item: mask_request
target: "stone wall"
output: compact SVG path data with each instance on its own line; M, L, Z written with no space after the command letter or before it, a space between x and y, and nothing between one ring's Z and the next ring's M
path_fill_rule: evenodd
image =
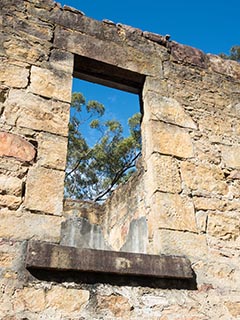
M240 319L240 269L239 264L240 242L240 139L240 65L233 61L224 61L220 57L204 53L199 50L170 41L166 37L108 21L96 21L69 7L62 8L51 0L1 0L0 83L0 245L0 318L5 320L34 319L151 319L171 320ZM141 94L143 109L142 136L143 143L141 168L128 184L121 186L103 206L66 201L63 209L64 172L66 161L68 127L72 80L75 56L82 56L121 70L121 77L130 72L145 78ZM82 246L81 237L74 242L64 230L71 230L79 225L79 221L89 225L95 233L97 242L86 241L83 245L88 246L99 244L99 248L154 254L181 255L189 258L196 277L197 289L152 288L147 286L103 284L72 281L63 277L61 281L36 278L26 270L24 262L27 240L34 240Z

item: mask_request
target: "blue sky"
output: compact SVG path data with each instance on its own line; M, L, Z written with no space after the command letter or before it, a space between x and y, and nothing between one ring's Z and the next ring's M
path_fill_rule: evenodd
M149 31L163 35L170 34L172 40L198 48L207 53L228 53L231 46L236 45L240 45L240 0L203 0L199 1L189 0L172 0L168 1L154 0L145 1L141 0L123 0L119 1L107 0L87 0L83 1L79 0L58 0L62 5L66 4L82 11L88 16L97 20L109 19L116 23L122 23L139 28L144 31ZM105 105L110 116L121 120L126 119L133 113L138 110L138 98L136 95L123 93L120 91L111 89L107 90L101 90L99 86L89 84L85 82L74 81L73 91L80 91L89 99L97 100Z
M172 40L198 48L207 53L218 53L223 52L227 53L231 46L240 43L240 30L239 26L240 14L240 0L203 0L199 1L189 0L163 0L123 0L119 1L109 0L62 0L58 1L63 5L66 4L82 11L88 16L98 20L107 19L117 23L122 23L139 28L144 31L154 32L163 35L170 34Z

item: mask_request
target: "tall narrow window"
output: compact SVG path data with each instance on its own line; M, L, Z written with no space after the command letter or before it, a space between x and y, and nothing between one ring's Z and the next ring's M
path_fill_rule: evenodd
M96 201L104 201L119 184L127 181L135 169L135 163L141 153L141 135L140 131L141 113L139 105L139 94L144 79L131 72L89 59L76 56L75 61L75 67L70 121L69 126L68 156L67 163L65 185L65 196L69 198Z

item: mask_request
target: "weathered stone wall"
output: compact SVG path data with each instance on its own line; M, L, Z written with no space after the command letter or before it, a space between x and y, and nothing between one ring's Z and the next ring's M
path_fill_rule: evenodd
M199 50L170 41L164 37L127 26L106 21L101 22L88 18L78 11L67 7L63 9L50 0L1 0L0 82L0 239L0 319L152 319L171 320L240 319L240 269L239 265L240 239L240 139L240 65L232 61L225 61L215 55L207 55ZM63 211L63 194L70 100L75 55L86 57L133 72L145 77L142 95L144 113L142 127L143 148L142 167L130 183L117 189L103 207L97 207L91 204L66 201ZM82 244L81 237L74 240L63 231L79 227L83 221L95 232L97 242L85 241L84 247L99 243L100 248L138 252L173 255L183 255L189 258L196 276L197 290L164 289L132 286L119 286L95 283L39 280L29 275L24 265L26 241L30 239L71 245Z

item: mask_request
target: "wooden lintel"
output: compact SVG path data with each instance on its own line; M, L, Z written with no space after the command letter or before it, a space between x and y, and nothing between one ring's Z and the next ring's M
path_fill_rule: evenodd
M28 244L26 258L26 267L29 269L39 269L65 271L93 272L114 274L130 276L141 276L163 278L188 279L193 279L193 274L190 262L187 258L179 256L172 256L154 255L134 253L86 249L64 246L42 242L30 241Z
M125 91L137 94L141 94L143 86L145 79L145 75L138 73L112 65L108 64L104 62L91 59L83 56L75 55L74 60L74 71L73 76L81 79L100 84Z

